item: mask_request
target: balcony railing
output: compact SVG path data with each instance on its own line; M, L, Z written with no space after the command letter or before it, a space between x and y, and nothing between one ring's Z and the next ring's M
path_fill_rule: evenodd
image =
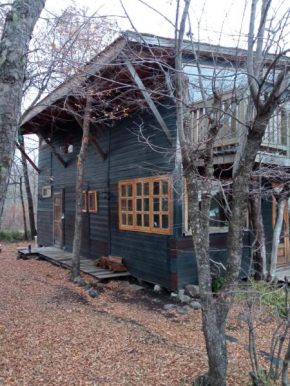
M261 150L271 153L290 156L290 117L289 110L285 109L279 109L271 118L266 130L261 147ZM228 103L226 100L222 102L222 111L219 112L220 117L227 116L225 122L219 130L219 134L214 145L215 148L228 148L234 150L242 134L242 128L245 117L246 104L245 100L240 102L230 114L226 104ZM205 114L205 109L202 102L194 105L191 111L191 126L193 129L193 142L203 147L207 137L208 120ZM223 111L227 112L225 115Z

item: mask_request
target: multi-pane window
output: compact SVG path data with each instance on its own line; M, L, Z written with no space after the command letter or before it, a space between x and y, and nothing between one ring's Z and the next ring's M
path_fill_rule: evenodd
M156 177L142 178L133 180L121 181L119 183L119 228L121 229L165 234L171 234L172 199L171 176L163 176L161 177Z
M88 211L92 213L97 213L97 192L95 191L88 191Z
M42 197L45 198L50 198L51 196L51 186L44 186L42 189Z

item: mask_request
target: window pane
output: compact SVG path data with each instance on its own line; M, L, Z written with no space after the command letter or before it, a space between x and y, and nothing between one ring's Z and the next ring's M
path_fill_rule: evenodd
M160 198L154 198L153 203L153 209L155 212L160 210L159 199Z
M144 196L148 196L149 194L149 183L144 183L143 186L143 194Z
M131 211L133 210L132 207L132 200L130 199L131 200L127 200L127 205L128 209L126 210Z
M95 196L94 194L90 194L89 197L89 206L90 210L94 210L96 209L95 200Z
M143 210L145 211L149 211L149 198L145 198L144 200L143 198Z
M160 228L160 226L159 215L154 215L153 224L155 229L156 228Z
M141 214L137 214L137 226L142 226L142 215Z
M133 215L132 214L128 214L128 224L129 226L133 226Z
M121 201L121 205L122 211L126 211L127 209L126 201L127 203L126 199L122 199Z
M168 195L168 181L162 181L162 194L164 195Z
M149 215L148 214L144 214L143 216L144 222L144 227L149 227Z
M122 224L125 225L126 225L126 214L122 214Z
M153 184L153 194L155 195L159 195L160 193L160 188L159 188L160 186L159 181L155 181Z
M137 206L136 210L138 211L142 211L142 199L137 199L136 203L137 201Z
M162 228L164 229L168 229L169 226L168 215L162 215Z
M142 184L141 183L137 183L137 196L141 196L142 194Z
M132 197L132 185L127 185L127 195L128 197Z
M166 198L162 198L162 211L166 211L164 212L168 211L168 199Z
M122 197L126 197L126 187L127 186L123 185L121 187L121 195Z

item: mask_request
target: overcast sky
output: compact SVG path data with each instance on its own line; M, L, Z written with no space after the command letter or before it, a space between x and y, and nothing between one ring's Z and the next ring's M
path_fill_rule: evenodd
M210 42L214 44L219 44L235 46L241 29L246 33L248 26L248 22L249 6L244 18L244 10L245 4L244 0L192 0L190 15L195 40L200 40ZM136 29L140 32L144 32L167 37L174 37L174 31L172 25L157 13L137 0L123 0L123 3ZM85 6L91 9L92 12L99 9L101 14L106 15L115 15L122 30L132 29L130 22L124 18L120 18L125 15L119 0L74 0L77 6ZM145 0L145 2L163 14L174 23L175 17L176 0ZM47 0L46 7L51 10L60 10L73 2L69 0ZM240 25L243 24L243 29ZM183 0L181 4L183 7Z

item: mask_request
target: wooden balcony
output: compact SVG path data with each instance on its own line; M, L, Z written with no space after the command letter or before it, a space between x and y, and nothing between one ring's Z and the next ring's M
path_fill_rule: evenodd
M271 119L266 130L260 152L257 157L257 162L290 166L290 117L289 110L284 109L280 109ZM235 109L221 128L217 139L214 145L216 158L215 163L229 163L233 162L237 147L241 138L246 105L243 100ZM191 127L193 128L191 141L195 143L201 150L204 148L207 135L208 120L205 115L203 103L199 103L194 106L191 112ZM226 98L222 105L225 112L226 110ZM220 116L224 115L222 111Z

